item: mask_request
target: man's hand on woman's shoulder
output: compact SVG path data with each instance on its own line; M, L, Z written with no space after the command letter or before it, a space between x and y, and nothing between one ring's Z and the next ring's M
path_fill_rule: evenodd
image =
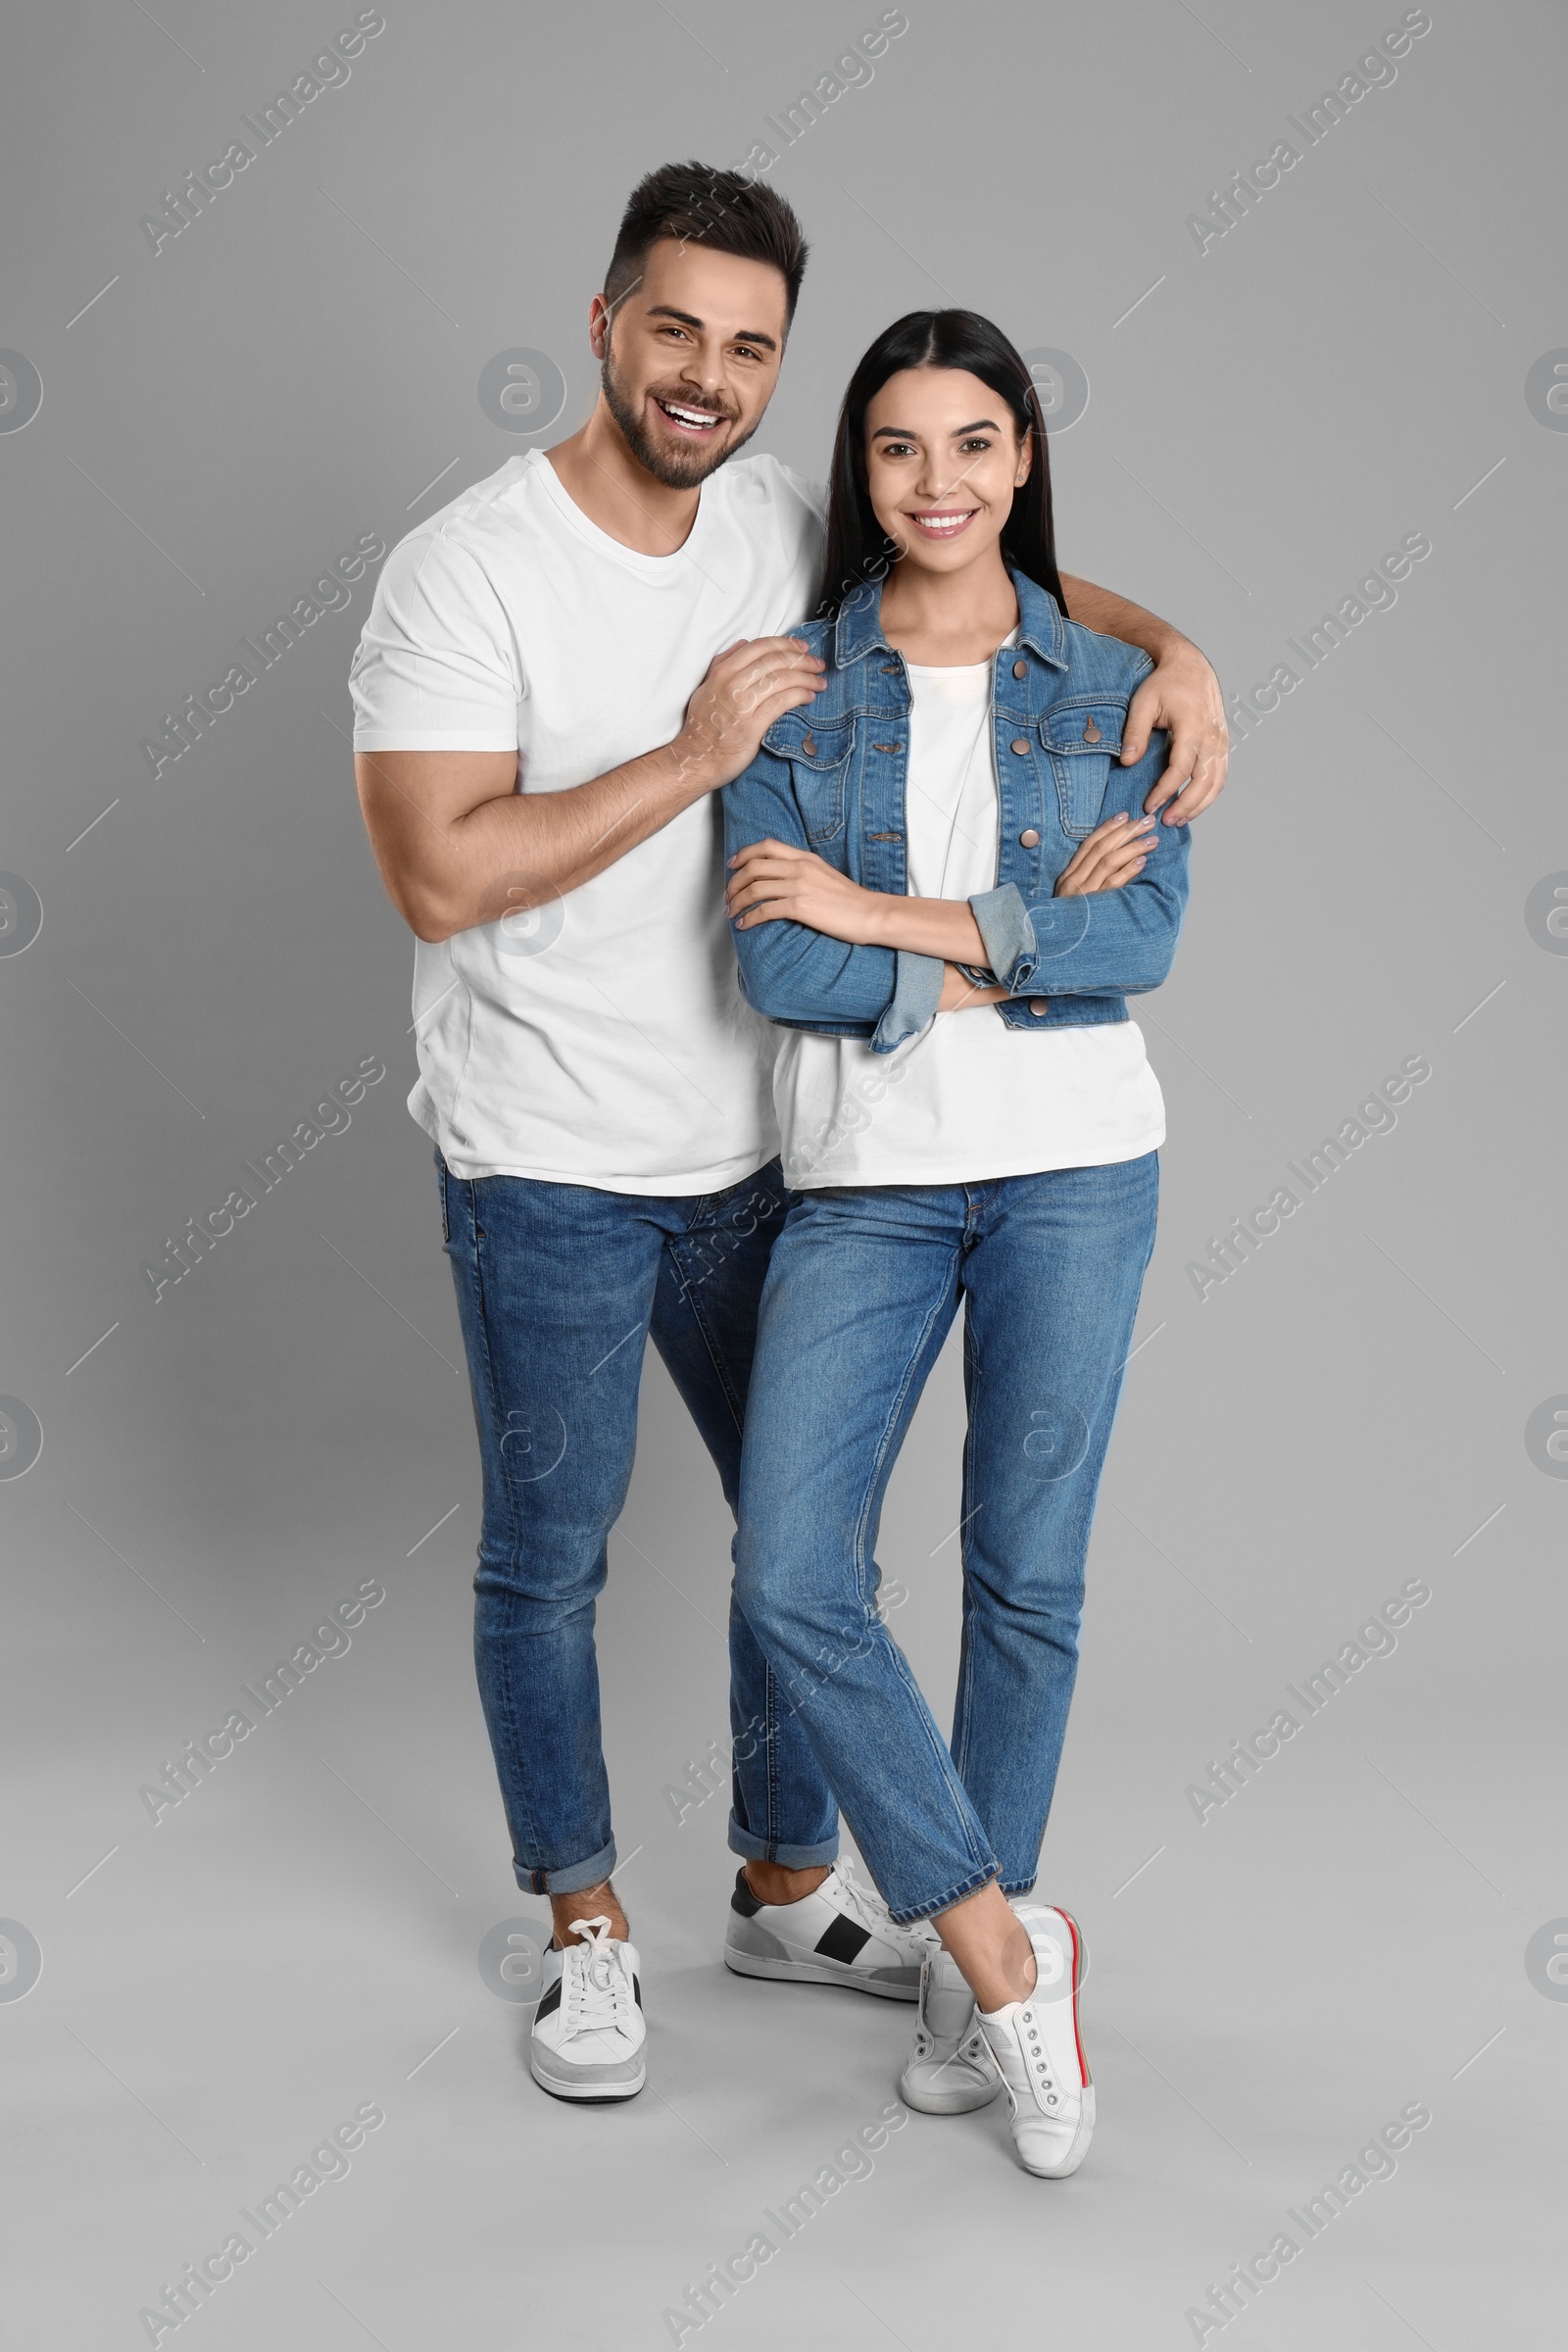
M1225 786L1229 739L1220 685L1214 669L1197 646L1173 633L1173 642L1161 651L1153 670L1133 695L1124 731L1121 764L1132 764L1146 755L1152 733L1160 728L1169 732L1168 763L1143 803L1151 815L1162 810L1165 824L1187 823L1211 805Z
M668 748L679 771L699 782L705 790L717 789L741 776L757 756L764 733L777 717L811 701L825 687L825 665L803 638L781 636L738 642L714 656L688 705L684 724Z

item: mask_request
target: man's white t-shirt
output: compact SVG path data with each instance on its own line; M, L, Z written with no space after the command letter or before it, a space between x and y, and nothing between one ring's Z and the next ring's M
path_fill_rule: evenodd
M693 529L679 553L659 559L626 548L598 528L570 499L542 450L516 457L410 534L386 559L351 675L357 751L518 751L518 790L551 792L588 781L672 739L712 656L737 641L783 633L809 613L820 558L821 518L817 496L770 456L736 458L704 482ZM721 808L711 793L565 898L416 950L414 1000L420 1075L408 1106L460 1178L504 1173L639 1195L712 1192L752 1174L779 1148L768 1078L775 1035L743 1002L724 904Z
M1102 1165L1141 1155L1164 1141L1163 1102L1138 1027L1133 1021L1023 1031L1009 1026L989 1006L971 1006L942 1014L891 1055L874 1054L861 1040L786 1031L776 1058L775 1087L786 1181L797 1190L868 1185L956 1185L1072 1166ZM999 845L992 663L955 667L907 666L912 703L906 806L908 892L916 897L965 899L996 887Z

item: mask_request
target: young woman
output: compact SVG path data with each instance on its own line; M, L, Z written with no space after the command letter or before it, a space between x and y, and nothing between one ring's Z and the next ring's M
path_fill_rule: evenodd
M1047 454L1025 364L997 327L968 311L906 316L876 339L848 387L835 445L822 612L802 634L826 665L825 692L769 728L754 765L726 791L730 908L747 998L783 1029L774 1081L793 1204L766 1279L745 1438L737 1591L897 1922L930 1921L943 1947L927 1961L904 2097L934 2114L979 2107L1005 2083L1022 2163L1056 2178L1083 2162L1095 2101L1076 2022L1083 1943L1067 1913L1030 1901L1074 1683L1088 1530L1155 1222L1162 1099L1123 999L1167 976L1186 898L1187 830L1141 812L1163 761L1163 737L1134 765L1117 763L1128 702L1149 659L1067 619L1054 559ZM951 1748L876 1609L875 1531L892 1465L961 1298L966 1316L962 1644Z

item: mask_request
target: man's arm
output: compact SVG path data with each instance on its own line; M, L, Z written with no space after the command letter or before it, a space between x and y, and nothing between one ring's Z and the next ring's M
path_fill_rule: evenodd
M548 901L587 881L748 766L772 720L808 701L820 685L822 666L798 639L775 638L744 643L716 657L688 707L685 722L673 741L581 785L556 792L516 793L516 753L382 751L356 754L356 776L365 819L388 895L417 937L431 943Z
M1153 730L1169 729L1169 762L1143 804L1150 814L1164 808L1164 823L1185 823L1208 807L1223 789L1228 761L1229 739L1218 678L1203 654L1175 628L1145 608L1065 571L1059 575L1071 617L1098 632L1140 647L1155 662L1155 669L1137 690L1130 705L1121 757L1124 765L1143 758Z

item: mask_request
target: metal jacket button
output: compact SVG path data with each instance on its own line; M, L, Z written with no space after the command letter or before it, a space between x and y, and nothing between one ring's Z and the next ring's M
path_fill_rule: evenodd
M875 742L871 748L878 753L890 754L899 752L903 747L897 742Z
M802 738L802 749L808 756L814 755L816 750L815 738L808 730Z
M1027 675L1027 663L1019 659L1012 666L1012 674L1015 679L1024 679Z
M1030 748L1028 739L1020 736L1012 739L1010 746L1012 753L1020 756L1026 754Z
M1019 845L1031 850L1039 844L1040 838L1039 832L1031 826L1019 834Z
M1029 1006L1031 1014L1037 1016L1045 1016L1049 1008L1047 1000L1042 999L1029 999Z

